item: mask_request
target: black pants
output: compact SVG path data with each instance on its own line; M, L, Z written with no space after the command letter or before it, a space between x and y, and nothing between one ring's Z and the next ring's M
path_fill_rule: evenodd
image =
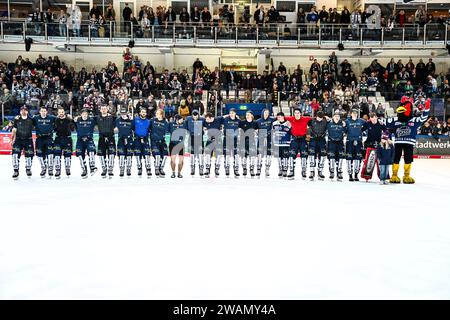
M403 153L404 158L404 162L405 164L409 164L413 162L413 156L414 146L410 144L400 143L396 143L395 146L395 150L394 163L397 164L399 163L402 155Z

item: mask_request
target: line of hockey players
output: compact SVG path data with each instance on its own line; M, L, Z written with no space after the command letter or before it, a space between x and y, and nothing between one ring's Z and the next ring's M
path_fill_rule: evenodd
M357 181L365 148L375 145L381 141L382 132L387 128L374 114L370 114L370 121L359 119L357 110L352 110L350 119L340 119L340 114L334 114L332 118L327 118L320 110L314 118L302 115L300 110L296 109L291 117L278 113L275 118L270 116L269 110L265 109L259 119L255 120L252 111L247 112L244 120L240 120L233 108L227 116L214 117L211 113L202 118L196 110L184 120L178 115L173 123L167 121L162 110L158 110L155 117L149 120L144 108L133 118L123 109L118 117L109 114L108 106L102 106L98 116L92 117L87 110L82 110L81 115L72 119L61 107L56 117L49 115L43 106L37 116L29 117L26 105L15 119L12 138L14 179L19 177L19 158L24 151L27 173L30 177L34 150L31 131L36 130L36 153L41 165L41 177L50 176L61 177L61 166L64 161L66 175L70 176L72 149L72 130L77 132L76 154L80 162L83 178L88 176L88 168L92 176L97 171L96 154L99 158L103 177L114 175L115 155L119 158L120 176L131 175L133 156L136 160L138 175L142 176L143 166L148 176L152 175L152 156L156 176L163 177L166 157L171 156L172 177L181 177L185 142L186 138L190 139L191 175L195 175L197 167L200 176L210 177L213 158L215 175L219 175L220 165L224 164L226 176L229 176L232 162L234 176L238 177L242 167L242 175L247 176L249 167L250 176L260 176L265 165L265 176L269 176L272 157L278 158L279 176L294 179L296 162L300 161L302 178L307 178L307 168L309 163L309 178L313 180L317 171L318 179L324 179L324 159L328 158L330 179L342 180L345 160L350 181ZM93 137L96 126L99 134L98 146L96 148ZM168 133L171 137L169 147L165 141ZM363 144L363 131L367 131L367 138ZM115 133L119 138L116 143Z

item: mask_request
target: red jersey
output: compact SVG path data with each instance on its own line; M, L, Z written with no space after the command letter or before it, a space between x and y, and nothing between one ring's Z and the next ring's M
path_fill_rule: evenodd
M307 133L307 125L308 123L312 118L313 117L303 116L298 120L293 116L288 116L284 118L291 123L291 133L294 137L299 136L305 136Z

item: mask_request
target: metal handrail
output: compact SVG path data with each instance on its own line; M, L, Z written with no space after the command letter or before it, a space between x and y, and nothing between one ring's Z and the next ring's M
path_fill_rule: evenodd
M233 37L236 43L242 40L239 25L250 26L257 36L251 39L256 44L263 44L265 39L270 38L276 40L272 45L283 47L284 30L287 26L291 32L291 40L296 40L298 46L304 46L303 41L307 40L311 46L315 47L335 42L352 44L354 48L363 46L365 41L371 41L373 45L382 47L388 44L392 47L392 42L400 42L399 47L411 46L411 48L422 48L431 42L435 45L445 47L448 40L449 25L443 24L428 24L421 27L417 25L405 25L400 28L392 29L386 28L374 29L360 24L357 28L346 25L337 29L335 24L331 30L328 24L322 24L316 27L316 33L312 34L306 33L308 24L284 24L285 28L279 24L256 25L244 24L229 24L232 28ZM152 26L151 42L155 42L155 30L165 30L169 29L172 33L171 38L174 46L176 42L177 27L189 27L187 33L191 36L193 45L197 43L200 38L202 28L212 29L212 35L207 37L217 43L220 27L216 26L197 24L189 25L175 23L171 25ZM37 29L32 26L37 24L33 22L22 22L22 38L38 36L50 41L49 36L60 36L56 23L39 23L41 28ZM17 33L9 33L13 30L20 30L16 27L19 22L0 21L0 40L7 41L12 35L16 35L13 40L17 41ZM127 26L125 38L130 39L138 38L135 33L142 28L135 25L131 24L116 24L121 27ZM115 32L115 23L109 21L109 42L113 42L115 38L123 39L123 34ZM59 41L64 40L68 42L75 40L70 34L71 30L66 23L66 39L51 39L51 41ZM91 31L88 24L81 24L82 29L88 27L88 41L91 41ZM349 33L353 34L353 38L346 38ZM417 43L405 43L409 41L417 41ZM273 36L268 35L273 31ZM34 34L36 30L40 34Z

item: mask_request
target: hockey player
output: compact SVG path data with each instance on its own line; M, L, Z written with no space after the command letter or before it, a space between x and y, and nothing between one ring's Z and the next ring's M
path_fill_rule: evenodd
M192 116L186 117L186 129L188 130L190 137L190 144L191 148L190 152L191 156L191 176L195 176L195 166L198 162L199 170L199 175L203 176L204 165L202 153L203 153L203 131L204 119L200 117L198 110L193 110Z
M116 151L116 145L114 131L116 119L115 117L108 113L108 106L103 104L100 108L100 115L96 116L96 121L99 133L98 150L97 152L101 162L102 170L101 177L106 178L107 173L110 178L113 176L114 162Z
M223 141L225 169L226 176L228 177L230 173L231 158L233 158L234 163L233 164L235 177L239 177L239 156L237 148L238 148L239 125L241 121L237 116L235 108L231 108L228 115L223 117L224 140Z
M134 133L134 153L137 161L138 175L140 178L142 175L142 158L144 158L147 175L149 178L152 175L151 170L151 157L150 159L151 151L149 141L150 120L147 117L147 111L145 108L141 108L138 116L133 119L132 129Z
M36 155L40 161L41 167L41 171L40 175L44 179L47 169L49 177L53 176L54 156L54 145L53 141L54 125L55 117L52 115L48 115L48 111L43 105L39 111L39 115L33 116L33 122L36 132L36 140L35 144L36 148Z
M177 113L174 118L174 122L170 122L169 126L171 137L169 145L169 151L171 159L171 166L172 172L171 179L176 177L181 178L183 177L181 173L183 167L184 161L184 143L186 135L185 123L183 117ZM176 160L178 156L178 175L175 174L176 168Z
M219 175L220 163L221 159L220 156L222 151L221 148L221 141L222 137L221 130L222 122L223 118L219 117L214 117L213 113L207 113L205 116L204 128L207 136L207 139L204 150L205 171L204 176L209 179L212 160L212 155L215 154L215 174L217 178Z
M89 116L87 108L81 111L81 117L76 117L74 120L77 133L76 154L79 158L82 170L81 178L87 178L87 169L85 161L86 153L88 153L90 170L91 175L95 174L97 170L95 163L95 155L96 151L95 144L93 140L93 136L94 130L96 123L95 118Z
M328 122L327 127L328 138L327 153L329 163L330 179L333 180L335 172L337 166L337 180L340 181L343 179L342 171L343 173L343 163L345 158L344 147L344 142L343 142L345 130L345 123L340 119L340 115L339 111L334 113L332 120Z
M13 178L18 180L19 172L19 160L23 150L25 154L26 168L26 173L29 178L32 174L31 169L32 165L32 161L34 154L34 150L32 138L33 121L28 115L28 109L26 106L22 106L20 111L20 115L14 119L13 125L11 142L12 148L13 167L14 171Z
M272 153L272 125L275 120L272 116L271 118L269 109L263 109L262 113L261 118L256 121L258 130L258 148L257 165L257 169L256 176L260 177L262 166L262 158L265 157L265 174L267 178L270 174L270 170Z
M351 118L346 120L347 139L346 144L347 165L349 177L349 181L359 181L358 174L359 173L362 156L362 129L364 125L365 121L362 119L358 118L358 109L352 109L351 114Z
M119 158L120 177L124 177L126 167L128 177L131 176L131 172L133 152L133 137L132 130L133 122L128 114L128 110L124 107L120 111L120 117L117 118L115 122L115 126L117 129L118 135L117 150L117 154Z
M61 157L64 156L64 161L66 173L68 177L71 175L71 160L73 148L73 143L72 139L71 134L74 129L74 123L72 118L65 114L65 110L62 108L58 108L57 112L57 116L55 120L55 128L56 136L54 142L54 151L55 173L55 178L60 178L61 170Z
M255 165L257 152L256 149L256 136L257 124L254 120L254 116L252 111L247 111L245 120L240 122L239 127L241 130L241 138L239 139L241 142L240 149L243 143L244 150L241 153L243 172L243 176L247 176L247 163L250 163L250 173L251 177L255 177Z
M164 116L164 111L161 109L157 109L156 113L154 118L150 120L150 133L151 145L152 153L154 157L155 175L158 177L165 177L164 166L165 166L166 158L168 155L168 147L165 138L166 134L170 133L169 124Z
M311 137L308 150L308 157L310 165L310 180L314 180L316 163L318 167L318 176L319 180L323 180L326 177L323 175L323 171L326 154L326 142L325 138L327 130L327 122L322 111L319 110L316 115L315 119L310 120L308 124L310 128L310 135Z
M413 109L411 101L407 101L407 97L403 97L401 102L403 103L396 109L397 117L387 119L387 126L390 131L394 132L395 138L395 150L394 161L392 169L393 173L390 182L393 183L400 183L400 179L398 176L399 165L402 154L404 158L404 170L403 183L408 184L412 184L416 181L410 176L411 166L413 159L413 153L418 129L427 119L429 114L431 102L429 98L425 101L423 113L419 116L413 117Z
M283 112L279 112L277 115L277 120L273 122L272 130L273 138L273 142L274 146L278 148L278 157L280 172L279 177L287 177L288 164L290 157L291 135L291 123L288 121L286 119Z
M289 121L292 127L291 131L292 135L292 139L290 147L290 152L289 165L290 169L288 177L290 179L294 179L295 173L295 164L297 156L300 152L302 173L302 178L306 178L307 163L308 151L308 147L306 139L307 130L307 126L309 122L312 118L308 116L302 116L300 109L296 108L294 111L294 117L286 117L286 120Z

